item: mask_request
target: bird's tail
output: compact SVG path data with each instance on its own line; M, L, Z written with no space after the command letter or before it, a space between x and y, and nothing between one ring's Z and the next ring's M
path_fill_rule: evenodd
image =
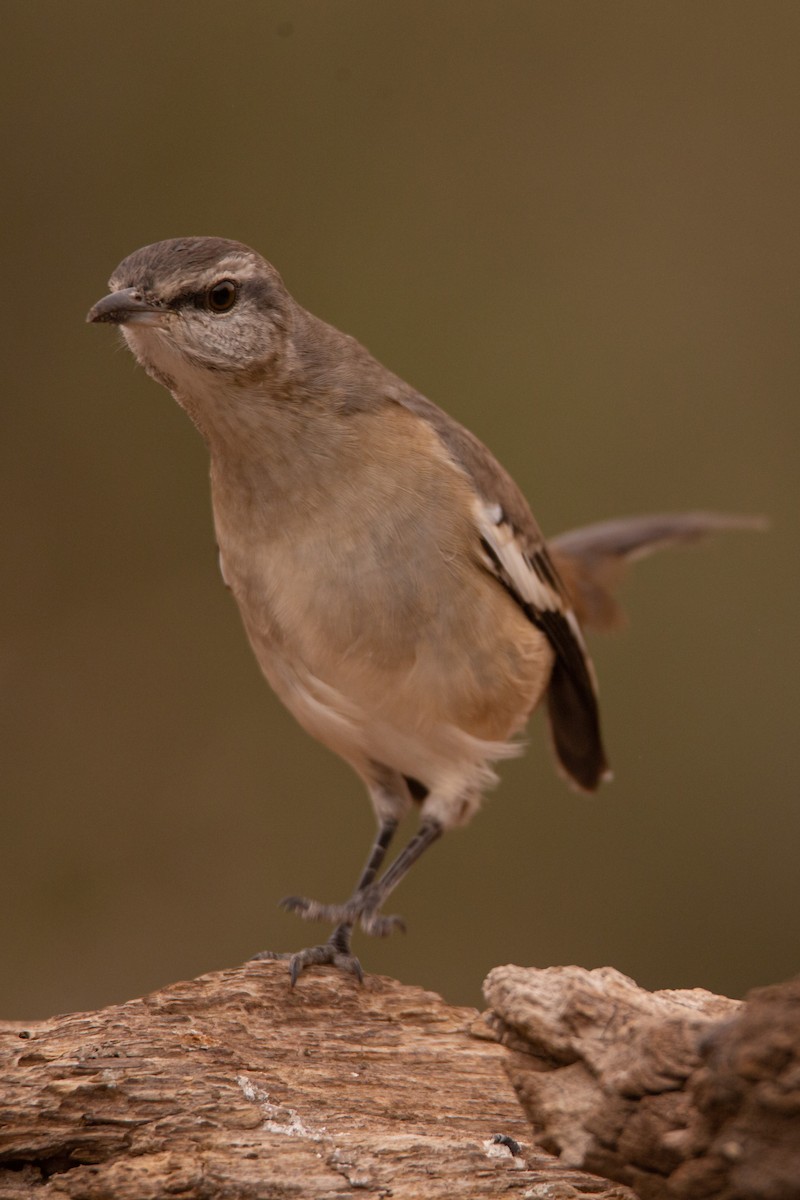
M764 530L769 524L764 517L706 512L689 512L621 518L593 524L549 539L551 556L561 576L579 621L584 628L600 630L612 629L621 623L623 615L614 594L628 563L664 547L694 542L717 532L735 530Z

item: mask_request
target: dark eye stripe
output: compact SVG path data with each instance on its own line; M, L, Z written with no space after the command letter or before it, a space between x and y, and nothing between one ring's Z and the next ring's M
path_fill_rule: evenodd
M205 299L206 293L204 289L203 291L187 291L179 293L169 301L169 307L175 309L181 309L191 307L205 307Z
M213 310L209 303L209 292L217 285L212 285L212 289L206 288L199 290L188 290L178 293L168 302L168 306L175 310L190 308L209 309ZM235 299L241 294L241 289L237 287Z

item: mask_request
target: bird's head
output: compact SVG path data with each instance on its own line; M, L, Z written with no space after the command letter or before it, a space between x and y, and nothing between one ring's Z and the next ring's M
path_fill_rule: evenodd
M227 380L256 381L282 351L292 303L277 271L255 251L237 241L207 237L162 240L135 251L121 262L109 280L110 293L98 302L87 315L88 322L104 322L119 325L131 350L147 371L175 393L195 390L202 376L221 375Z

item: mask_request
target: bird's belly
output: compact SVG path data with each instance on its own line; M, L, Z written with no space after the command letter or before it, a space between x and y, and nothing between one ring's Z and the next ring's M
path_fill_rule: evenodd
M323 548L271 546L256 554L252 544L242 556L223 546L224 573L238 601L245 627L261 668L277 694L306 730L363 772L365 762L378 761L427 782L459 758L488 759L509 753L508 740L522 727L548 682L553 654L545 638L503 594L498 622L498 584L467 563L461 573L457 562L427 559L425 575L413 557L394 559L388 572L379 555L362 552L354 563L339 545L336 556L327 558ZM441 604L440 595L452 593L452 571L464 576L456 580L460 602L455 608ZM437 570L449 573L447 580L435 578Z

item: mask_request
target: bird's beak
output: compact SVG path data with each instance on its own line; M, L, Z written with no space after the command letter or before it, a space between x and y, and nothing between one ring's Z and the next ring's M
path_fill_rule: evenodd
M99 323L154 325L163 325L169 314L169 310L146 301L139 290L135 288L128 288L107 295L92 307L87 315L86 322Z

